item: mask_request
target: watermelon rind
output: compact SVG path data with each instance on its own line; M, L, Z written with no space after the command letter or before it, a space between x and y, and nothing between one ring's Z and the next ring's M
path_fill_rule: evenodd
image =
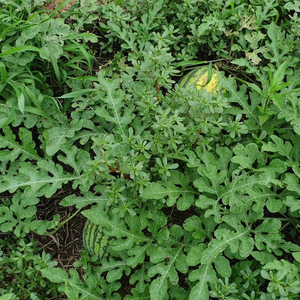
M97 256L100 260L104 258L107 253L107 249L110 238L104 231L102 226L101 225L97 225L88 220L87 220L84 226L83 233L83 245L84 247L91 256Z
M217 94L221 92L222 92L222 88L219 84L219 80L220 74L218 73L220 72L215 69L213 69L211 74L211 78L209 78L209 71L208 67L200 67L194 69L190 72L184 76L182 78L179 82L179 87L188 89L189 87L194 86L199 90L205 89L208 93Z

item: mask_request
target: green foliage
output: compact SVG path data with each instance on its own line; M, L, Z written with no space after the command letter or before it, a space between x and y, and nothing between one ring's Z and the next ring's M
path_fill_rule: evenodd
M0 291L0 299L51 299L59 295L56 285L42 277L40 271L45 268L50 269L57 265L57 262L51 261L50 255L44 252L40 254L39 250L34 242L28 242L22 239L17 241L7 238L0 240L0 278L1 282Z
M59 290L69 299L149 299L154 300L177 299L250 299L254 300L297 299L300 291L300 246L299 242L300 194L300 148L299 97L300 91L298 2L272 0L258 3L254 0L168 1L107 1L101 4L93 0L80 1L63 12L59 11L68 1L51 13L40 7L44 1L18 1L14 3L0 0L3 4L0 9L0 173L0 231L22 239L29 233L50 234L65 224L57 214L50 220L37 220L39 205L47 198L52 200L67 187L70 192L59 202L62 207L73 206L92 222L102 227L106 235L111 237L106 256L100 261L83 251L81 257L69 271L54 266L47 256L44 266L33 263L38 279L51 281L49 291ZM196 65L209 63L219 70L219 83L224 92L216 94L194 88L187 90L179 88L177 78ZM4 287L1 297L18 297L15 290ZM23 273L32 267L21 266Z

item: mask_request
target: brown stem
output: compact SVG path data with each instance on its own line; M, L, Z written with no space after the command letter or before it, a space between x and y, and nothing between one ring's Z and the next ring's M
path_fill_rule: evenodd
M192 147L195 148L196 148L198 141L199 143L200 137L197 137L197 138ZM198 131L198 132L200 136L202 132L201 127Z

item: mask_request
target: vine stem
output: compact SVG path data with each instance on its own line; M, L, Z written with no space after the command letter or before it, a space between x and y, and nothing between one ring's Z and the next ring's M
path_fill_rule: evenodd
M59 223L56 228L52 231L44 234L46 236L50 236L57 232L62 226L68 222L78 214L81 210L81 208L79 209L73 214L68 218L65 220Z

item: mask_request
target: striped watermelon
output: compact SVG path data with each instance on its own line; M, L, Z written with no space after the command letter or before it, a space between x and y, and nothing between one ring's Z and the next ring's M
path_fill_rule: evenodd
M105 234L101 225L96 225L88 220L87 220L84 227L83 232L83 245L90 255L95 255L101 260L106 254L108 244L111 238L107 235Z
M200 67L194 69L183 77L179 82L179 87L182 88L187 88L194 85L199 89L204 89L208 92L213 94L217 94L222 91L222 87L218 85L219 73L216 69L212 69L212 74L209 82L208 83L209 77L208 67Z

